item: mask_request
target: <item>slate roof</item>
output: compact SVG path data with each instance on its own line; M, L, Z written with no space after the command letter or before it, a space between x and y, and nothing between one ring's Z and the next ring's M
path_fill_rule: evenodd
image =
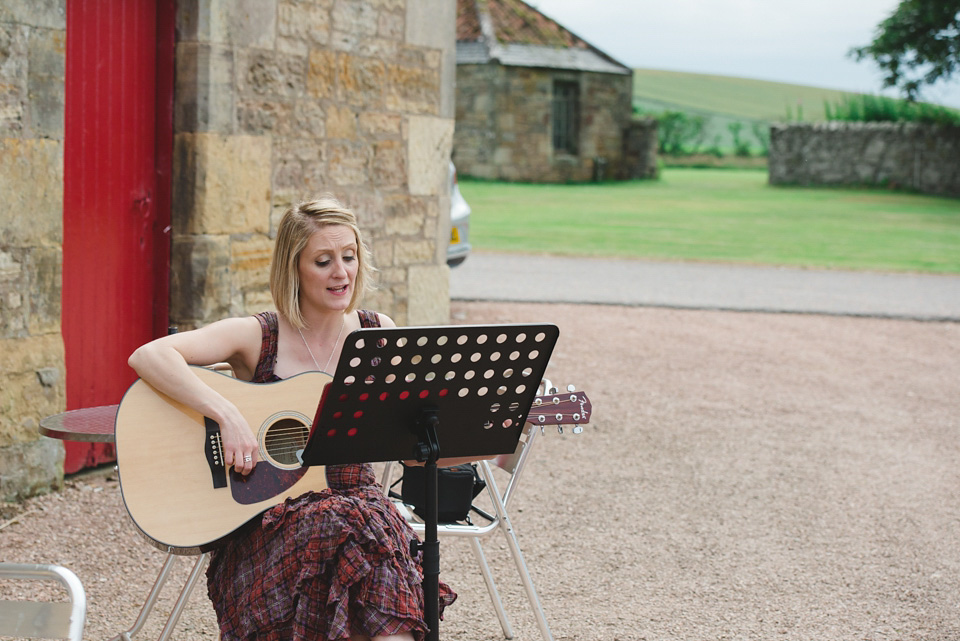
M619 74L631 74L632 70L582 39L558 23L521 0L457 0L457 64L483 64L494 61L507 66L540 67Z

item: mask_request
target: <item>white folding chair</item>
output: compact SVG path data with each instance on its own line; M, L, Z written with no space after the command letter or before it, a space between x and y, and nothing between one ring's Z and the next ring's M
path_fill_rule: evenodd
M86 595L81 582L73 572L61 566L42 564L21 564L0 562L0 580L22 580L59 582L68 592L69 602L22 600L0 600L0 636L26 638L69 639L73 641L81 641L86 618Z
M481 476L486 482L486 489L495 513L490 515L481 509L470 510L478 517L484 520L483 524L468 522L438 523L438 538L451 537L467 538L478 564L506 639L512 639L514 635L481 545L481 540L500 530L504 535L520 578L544 640L554 641L517 539L508 511L511 500L516 493L520 478L541 427L528 422L525 426L516 451L511 455L499 457L491 461L483 460L477 463ZM412 507L403 503L395 494L391 493L391 499L414 530L422 537L425 529L422 519L414 513ZM388 462L385 466L381 482L388 493L397 463ZM501 494L493 472L493 464L510 475L505 489ZM540 386L545 393L555 393L550 381L544 380ZM582 422L587 422L586 416Z

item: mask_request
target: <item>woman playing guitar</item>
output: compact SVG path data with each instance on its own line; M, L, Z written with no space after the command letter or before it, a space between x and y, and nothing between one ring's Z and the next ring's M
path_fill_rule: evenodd
M415 535L378 486L369 463L327 466L327 488L287 499L233 532L212 552L207 589L217 613L222 638L226 641L245 639L422 639L426 632L420 565L409 549ZM387 315L357 309L375 271L354 214L330 196L291 207L281 219L269 279L276 311L222 320L202 328L160 338L137 349L128 361L146 384L219 424L223 463L248 476L258 463L259 442L238 407L195 374L192 366L229 362L237 378L256 383L276 382L311 370L333 373L346 335L361 327L396 325ZM441 582L441 611L457 597Z

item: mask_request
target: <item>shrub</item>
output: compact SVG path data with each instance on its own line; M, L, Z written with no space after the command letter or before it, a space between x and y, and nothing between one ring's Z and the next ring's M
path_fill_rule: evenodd
M745 124L738 121L736 122L732 122L727 125L733 139L734 149L734 154L739 157L749 157L751 153L750 145L748 141L742 138L741 133Z
M803 106L802 101L798 101L797 104L795 117L789 105L787 105L786 110L786 122L803 122L804 118L803 113Z
M705 134L706 117L702 116L692 116L686 113L677 111L665 111L655 116L658 122L659 152L668 155L684 155L697 152L702 145Z
M937 105L868 94L858 94L841 98L832 104L824 102L826 120L853 122L914 122L930 124L960 126L960 111Z
M719 159L724 158L726 154L720 145L720 136L718 135L714 137L713 144L707 149L706 153Z
M752 131L756 139L760 145L760 156L766 157L769 156L770 142L770 128L768 123L761 123L756 121L752 123Z

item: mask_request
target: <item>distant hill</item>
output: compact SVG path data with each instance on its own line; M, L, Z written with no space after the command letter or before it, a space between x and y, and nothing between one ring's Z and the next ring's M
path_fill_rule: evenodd
M755 141L752 131L754 123L763 128L773 122L790 120L819 121L824 119L824 102L834 103L845 96L855 95L851 92L774 82L715 75L634 68L633 105L644 112L655 113L666 111L677 111L706 117L706 146L716 145L724 149L732 149L732 137L728 127L728 123L739 122L744 124L743 135Z
M804 120L822 120L824 116L824 101L832 103L845 96L855 95L850 92L783 83L714 75L644 69L634 69L633 96L635 103L656 105L664 109L721 115L742 120L758 120L767 122L786 119L788 110L795 119L798 106L802 108Z

